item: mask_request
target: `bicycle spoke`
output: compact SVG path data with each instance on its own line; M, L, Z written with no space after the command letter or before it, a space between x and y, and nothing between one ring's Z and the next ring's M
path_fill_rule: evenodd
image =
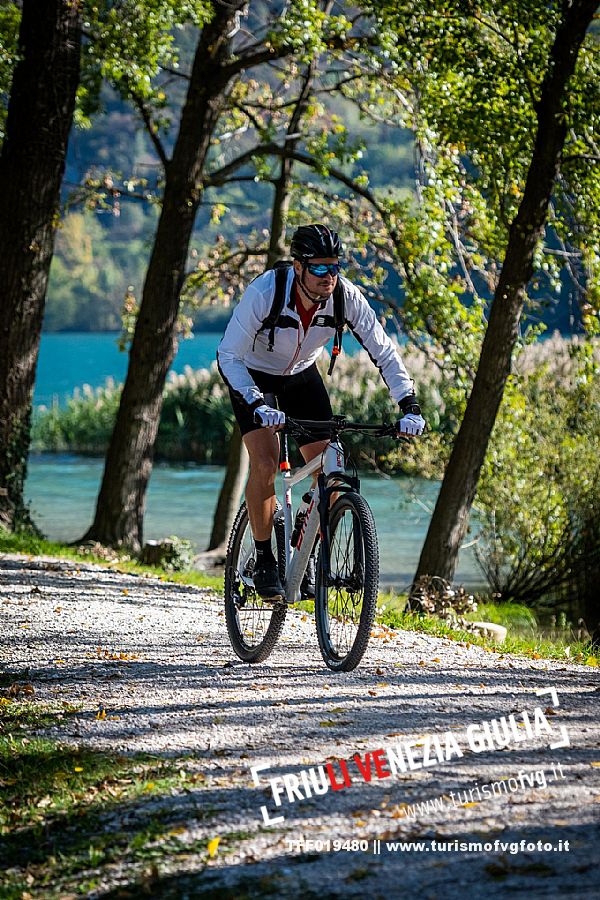
M246 505L242 504L233 526L228 547L224 585L225 615L227 629L232 646L239 658L249 663L263 662L271 653L276 643L285 620L286 604L269 604L258 597L254 589L253 580L255 564L255 546L249 524ZM280 523L276 523L273 532L277 556L283 573L284 563L283 529Z
M335 671L351 671L358 665L367 648L376 606L378 587L378 553L375 526L369 504L357 493L349 492L338 499L330 514L330 550L328 559L321 553L319 558L316 612L317 633L322 654L327 665Z
M270 623L273 610L273 606L265 603L246 582L252 577L254 565L254 545L249 525L248 524L241 542L239 557L238 569L235 574L235 579L238 585L239 600L236 604L236 613L238 630L248 648L258 646L264 639Z

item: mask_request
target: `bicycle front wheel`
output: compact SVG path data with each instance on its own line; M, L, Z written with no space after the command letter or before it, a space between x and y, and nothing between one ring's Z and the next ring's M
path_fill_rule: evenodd
M264 661L272 652L283 626L287 610L286 603L269 603L261 599L254 590L253 581L256 553L245 502L239 510L231 532L225 566L224 592L226 625L232 646L239 658L248 663L259 663ZM276 520L273 529L277 546L275 551L282 580L285 574L285 542L283 521Z
M358 665L366 650L376 610L379 581L379 555L375 523L370 507L362 496L354 492L348 492L339 498L330 511L330 557L327 571L320 549L317 570L315 613L318 639L323 658L328 667L335 671L351 671Z

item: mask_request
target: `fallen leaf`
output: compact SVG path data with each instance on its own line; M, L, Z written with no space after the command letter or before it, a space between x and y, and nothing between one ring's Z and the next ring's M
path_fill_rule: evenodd
M349 720L324 720L319 722L320 727L332 727L343 726L351 724Z
M390 813L390 817L396 819L405 817L405 811L409 806L405 803L400 803L391 808Z
M593 656L591 656L586 659L585 665L590 666L597 667L598 665L598 658Z
M553 716L557 714L555 709L551 707L547 707L544 711L545 715L548 716Z
M95 718L98 720L102 720L106 719L106 711L104 707L100 707L97 712Z
M124 588L126 589L122 589L122 594L127 596L129 593L128 589Z
M472 801L472 802L463 803L462 806L464 808L470 808L479 805L478 802L476 802Z
M7 692L7 696L10 698L14 698L19 696L20 694L31 695L35 694L34 690L33 685L29 683L23 684L17 683L13 683L10 687Z
M220 841L220 837L217 836L209 841L207 847L209 858L214 858L217 852Z

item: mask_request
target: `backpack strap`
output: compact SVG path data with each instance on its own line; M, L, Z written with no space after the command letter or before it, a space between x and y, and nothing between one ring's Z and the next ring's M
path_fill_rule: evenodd
M343 286L338 278L333 296L334 306L334 325L335 329L334 342L330 363L328 370L328 377L332 374L337 358L342 353L342 339L345 322L345 294Z
M275 288L271 308L268 314L264 319L254 339L254 345L256 342L256 338L261 331L268 331L268 350L273 353L274 345L276 324L282 312L285 303L287 279L291 264L279 261L272 267L275 274Z

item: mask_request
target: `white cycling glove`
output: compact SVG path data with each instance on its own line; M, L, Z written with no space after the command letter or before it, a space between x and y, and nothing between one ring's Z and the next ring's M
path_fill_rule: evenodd
M261 424L262 427L271 427L284 425L286 420L285 413L269 406L265 404L258 407L254 410L255 421Z
M410 413L403 416L398 422L398 428L399 434L414 436L422 435L425 425L425 421L420 414L410 414Z

